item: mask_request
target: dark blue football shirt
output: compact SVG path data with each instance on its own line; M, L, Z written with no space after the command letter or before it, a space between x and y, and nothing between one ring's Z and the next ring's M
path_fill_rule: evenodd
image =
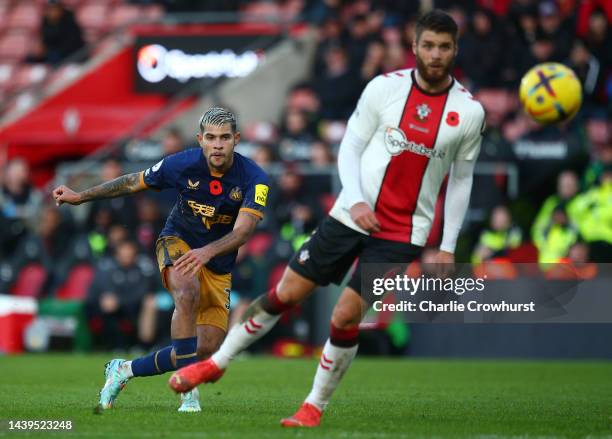
M232 166L223 175L211 173L202 149L194 148L167 157L142 173L143 182L149 187L157 189L175 188L178 192L178 198L159 237L177 236L186 242L192 249L204 246L231 232L238 214L242 210L263 218L269 187L268 177L262 169L251 160L235 152ZM220 274L231 272L234 267L237 251L229 254L215 257L205 265L213 271Z

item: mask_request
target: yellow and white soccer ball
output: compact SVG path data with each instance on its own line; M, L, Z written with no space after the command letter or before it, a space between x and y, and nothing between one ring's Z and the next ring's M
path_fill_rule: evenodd
M569 120L574 117L580 108L582 101L582 89L580 81L572 70L565 65L551 62L537 65L528 71L523 77L521 81L519 94L521 104L528 115L539 123L545 125L558 123Z

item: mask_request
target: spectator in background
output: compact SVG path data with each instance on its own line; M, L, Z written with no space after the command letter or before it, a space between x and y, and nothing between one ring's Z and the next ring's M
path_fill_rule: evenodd
M612 50L609 49L612 47L612 33L610 30L608 19L604 13L599 10L595 10L590 16L588 26L588 31L586 37L586 43L591 53L601 62L603 71L606 71L612 67Z
M90 213L86 226L88 233L88 239L90 250L94 258L102 257L105 253L107 248L107 236L110 228L113 222L113 217L110 208L106 207L101 207Z
M308 161L311 153L310 151L312 143L317 140L309 128L309 121L307 115L304 111L296 110L288 110L285 114L283 124L281 128L279 148L278 152L281 160L285 162Z
M86 306L88 317L95 335L99 338L98 342L108 349L125 349L129 347L128 342L139 342L145 345L151 345L155 335L155 301L152 294L155 288L153 262L143 257L139 258L137 244L132 241L123 241L117 248L113 258L100 261L97 267L95 277L88 294Z
M14 223L20 223L13 226L16 233L21 236L27 226L30 230L34 230L39 221L39 212L42 201L42 197L38 190L35 189L30 178L30 169L27 162L21 158L10 160L4 171L4 175L0 192L0 210L3 217Z
M489 229L484 230L481 234L477 245L472 256L472 262L477 263L499 257L503 257L510 250L519 247L522 242L522 234L520 229L512 223L512 217L509 209L505 206L497 206L492 211L489 225Z
M534 5L529 4L527 5L514 5L511 13L514 18L515 34L517 38L516 40L524 50L530 46L536 41L538 28L538 23L537 10Z
M403 26L403 32L402 36L403 40L402 44L407 50L405 51L406 55L405 68L412 68L416 67L416 57L412 49L412 46L416 36L416 25L417 17L415 16L406 21ZM462 38L463 33L460 29L458 36L458 41L463 41Z
M369 44L373 41L373 37L369 31L367 19L366 15L355 15L348 25L348 37L346 43L346 50L351 63L351 69L357 71L360 69L365 59Z
M60 0L47 0L40 31L40 36L42 44L41 51L42 61L52 64L58 64L84 47L84 43L81 30L72 12L63 5ZM74 61L82 61L84 57L83 58Z
M159 160L168 155L174 154L181 151L185 148L186 143L179 129L175 127L170 127L164 134L161 141L152 139L142 140L135 140L128 143L125 147L125 157L131 161L148 161Z
M146 252L146 254L153 254L155 249L156 240L164 226L164 222L160 213L158 205L152 199L145 196L138 199L137 203L138 225L136 226L135 235L140 248Z
M561 12L557 4L554 0L546 0L539 3L538 7L539 17L539 25L542 36L552 42L554 49L550 59L558 62L562 62L569 56L574 34L573 30L569 28L562 17Z
M578 239L578 232L575 226L570 221L566 209L568 204L564 201L561 201L554 207L544 228L536 241L534 242L538 250L538 262L546 264L549 263L557 263L563 260L568 254L571 247Z
M386 73L405 68L407 67L408 56L406 54L408 50L403 44L401 31L396 25L386 25L382 31L382 38L386 45L385 57L383 61L382 70ZM363 83L360 88L363 88Z
M462 54L459 59L461 63L460 67L463 73L473 85L471 88L488 87L498 86L500 83L501 69L503 65L503 58L504 54L502 40L498 25L493 21L495 19L491 13L485 10L477 10L472 17L472 22L469 30L466 34L459 52Z
M594 118L587 121L587 131L591 146L591 162L583 174L583 188L587 189L595 185L600 179L604 171L608 166L612 166L612 124L606 119Z
M315 78L315 89L321 101L320 115L322 119L338 120L348 119L358 99L362 88L359 74L352 71L346 51L341 46L332 46L325 52L325 70L321 76Z
M386 48L382 40L375 40L370 42L367 49L365 59L361 67L361 78L364 83L368 82L376 76L383 73L383 65L386 55Z
M272 150L269 146L265 145L260 145L255 148L251 157L254 162L259 166L265 169L270 166L273 161L274 157Z
M285 106L287 111L292 110L301 110L307 112L311 117L319 112L321 105L320 100L311 86L307 84L301 83L294 86L289 93L287 97Z
M328 145L322 141L318 141L311 144L310 155L310 163L316 168L326 169L334 164L334 158L332 153Z
M582 40L578 39L574 41L570 54L569 59L566 63L576 74L582 83L583 91L583 110L588 109L592 110L597 103L597 98L596 93L602 84L602 76L601 65L599 61L589 50Z
M545 238L545 233L551 223L554 210L559 204L563 203L567 204L576 196L579 190L579 183L577 174L569 169L560 173L557 179L557 192L549 197L545 200L536 217L532 227L531 234L533 241L538 248L542 244Z
M516 61L521 66L520 73L521 71L521 76L529 70L529 69L537 64L554 61L553 60L555 49L554 43L548 36L538 35L534 43L529 48L529 50L523 53L521 58Z
M318 29L318 33L317 36L318 40L313 67L313 76L316 77L321 76L325 73L326 67L325 54L330 48L340 45L343 31L342 26L338 18L334 16L330 16L325 21Z
M160 158L173 154L180 152L184 149L186 143L179 129L175 127L171 127L166 133L162 139L161 145L162 149L160 156Z
M130 231L124 226L120 224L113 224L108 228L107 239L107 245L105 251L105 258L112 259L116 254L118 247L124 242L131 238Z
M578 241L573 244L570 248L568 252L568 258L572 263L577 264L585 264L591 261L589 251L589 247L584 242Z
M71 219L61 213L59 209L51 204L40 209L36 230L21 241L11 261L16 275L18 271L30 262L40 263L45 269L47 276L44 287L44 291L49 294L56 290L66 278L71 268L79 261L89 261L90 255L86 238L78 234Z
M316 226L322 214L318 199L318 194L314 194L303 182L303 177L299 175L294 166L290 166L278 179L278 187L270 191L269 210L273 219L276 223L275 229L280 231L281 239L292 244L292 251L299 247L304 240Z
M581 237L589 244L592 259L596 262L612 262L612 165L608 165L604 170L601 176L599 184L586 192L577 196L568 206L568 210L570 218L577 226L580 232Z
M503 85L511 88L515 90L522 76L530 66L525 61L528 57L525 55L536 41L538 28L537 13L537 8L531 4L522 4L516 3L511 6L509 18L503 40L503 51L504 63L502 74ZM461 57L461 51L458 56Z
M103 210L109 211L112 222L119 223L131 229L135 229L137 216L136 206L133 200L121 197L117 198L101 200L92 203L88 222L91 224L95 222L94 218L98 215L98 211ZM104 182L110 181L122 175L123 173L123 168L120 161L113 157L105 159L101 169L101 181Z

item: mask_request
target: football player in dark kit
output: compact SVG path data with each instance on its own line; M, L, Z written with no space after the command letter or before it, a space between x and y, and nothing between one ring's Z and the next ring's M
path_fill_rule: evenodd
M213 107L204 113L199 122L198 141L201 147L187 150L167 157L145 171L122 176L78 193L63 185L52 191L57 205L65 203L76 205L89 201L133 194L150 188L157 190L175 187L179 195L156 244L156 255L164 286L172 293L175 305L171 326L172 345L132 361L114 359L107 364L105 370L106 383L100 392L100 409L112 408L119 393L132 377L157 375L180 368L207 357L218 349L227 332L231 283L231 271L235 263L238 248L247 241L262 218L269 188L267 174L252 161L233 151L240 139L235 116L223 108ZM198 390L181 394L181 412L200 412Z

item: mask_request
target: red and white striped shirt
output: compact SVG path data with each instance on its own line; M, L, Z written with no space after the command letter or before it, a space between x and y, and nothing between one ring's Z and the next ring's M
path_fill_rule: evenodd
M349 121L347 129L364 141L365 147L361 154L360 165L361 190L366 202L374 211L381 225L381 231L371 235L375 237L422 246L426 243L433 220L435 203L442 183L454 161L465 160L476 160L479 152L484 124L484 110L466 89L454 79L450 86L442 92L435 94L427 93L419 87L414 77L416 71L408 69L377 76L367 85L354 112ZM367 233L352 221L349 211L352 203L344 188L329 214L347 226L361 232Z

